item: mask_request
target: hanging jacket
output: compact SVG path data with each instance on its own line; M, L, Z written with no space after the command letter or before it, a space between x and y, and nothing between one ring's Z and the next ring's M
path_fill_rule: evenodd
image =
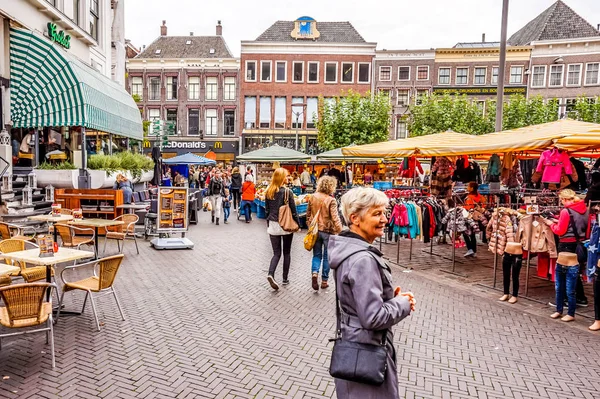
M522 243L523 250L529 250L534 253L548 252L551 259L552 258L557 258L558 256L554 234L549 226L545 224L541 217L532 215L527 215L520 220L517 235L517 241ZM531 251L529 247L529 242L531 242Z
M493 214L491 219L487 226L486 231L488 238L489 236L488 250L493 253L495 250L498 255L503 255L507 242L515 242L516 233L516 228L510 215L499 211Z
M414 157L404 158L404 161L400 164L399 169L399 173L401 177L406 178L414 178L419 176L415 174L415 169L422 175L424 171L421 164L417 158L413 156Z
M454 225L456 224L456 233L462 233L467 231L467 224L463 212L463 208L457 207L458 208L449 209L448 211L442 220L442 223L446 225L448 232L454 232Z
M487 170L486 180L489 184L490 181L499 181L498 179L501 173L501 166L502 164L500 158L497 154L493 154L490 159L488 163ZM490 179L491 177L495 177L496 179Z
M597 270L597 266L599 257L600 235L600 226L594 222L592 229L588 248L587 271L587 277L593 277Z
M523 176L521 172L520 163L516 158L507 176L502 179L502 183L509 188L516 188L520 187L523 183Z
M563 170L567 175L571 175L573 172L572 166L568 154L564 151L560 151L556 149L552 149L543 152L538 163L536 170L538 172L543 172L541 181L544 183L560 183Z

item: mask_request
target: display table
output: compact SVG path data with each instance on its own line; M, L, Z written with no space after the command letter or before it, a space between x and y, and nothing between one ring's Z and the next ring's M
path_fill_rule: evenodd
M74 219L73 215L61 214L56 216L52 215L37 215L28 217L29 220L47 222L51 227L55 223L63 222L67 222ZM56 229L53 229L54 242L58 242L58 234Z
M98 244L99 228L104 228L112 226L122 225L125 223L121 220L94 219L90 218L91 219L85 219L73 220L68 223L75 226L88 227L94 228L95 232L95 246L96 254L98 254Z

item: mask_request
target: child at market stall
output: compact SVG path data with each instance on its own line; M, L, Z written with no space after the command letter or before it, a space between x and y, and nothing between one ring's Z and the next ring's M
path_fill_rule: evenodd
M465 200L465 204L464 209L475 212L482 215L487 204L487 200L482 194L478 193L478 189L479 185L475 182L470 182L467 187L468 196ZM479 225L479 227L482 232L482 242L487 244L486 230L481 218L476 218Z
M224 190L223 204L224 222L226 224L228 223L228 219L230 215L231 201L232 197L231 196L230 189L226 188Z

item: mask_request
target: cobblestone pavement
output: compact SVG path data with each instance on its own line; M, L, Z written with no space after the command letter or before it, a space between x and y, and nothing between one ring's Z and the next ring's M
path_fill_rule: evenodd
M194 250L156 251L143 244L139 256L128 242L126 261L119 272L117 287L128 320L122 322L110 296L98 299L103 331L96 333L90 309L82 316L61 318L55 329L58 366L52 370L43 334L3 339L0 355L0 396L14 398L96 397L111 398L335 398L334 385L327 371L330 349L326 340L334 334L334 289L314 293L310 286L310 254L303 249L300 235L294 238L291 284L274 293L265 280L270 251L263 221L256 220L250 225L232 219L229 225L214 226L207 223L207 214L202 213L200 224L191 228L190 238L197 244ZM466 283L434 268L448 265L448 260L415 250L414 265L428 265L429 269L408 271L393 265L395 283L413 291L418 300L418 311L396 327L401 396L408 398L597 398L600 390L598 335L584 331L584 323L568 325L531 312L526 299L513 306L495 301L499 293ZM67 294L67 309L81 305L82 294ZM400 263L409 261L403 256Z

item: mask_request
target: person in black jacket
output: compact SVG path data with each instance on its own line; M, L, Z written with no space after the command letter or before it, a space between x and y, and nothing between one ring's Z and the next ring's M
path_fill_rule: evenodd
M220 170L217 170L214 175L210 180L208 188L208 194L212 209L211 222L219 225L220 216L222 207L222 202L225 192L225 184Z
M238 205L241 201L240 192L243 183L241 174L240 174L238 166L232 169L231 180L231 194L233 198L233 203L234 209L237 209Z
M600 201L600 172L594 172L591 176L591 185L588 190L585 199L585 203L589 205L589 201Z
M282 168L277 168L274 172L270 183L266 191L265 200L266 218L268 227L267 231L269 235L273 251L273 256L271 260L267 279L270 285L274 290L278 290L279 286L275 279L275 273L283 250L283 285L289 284L289 272L291 260L291 246L294 233L283 230L279 222L279 215L280 207L284 205L286 197L294 219L299 226L299 219L295 204L294 195L289 189L284 186L288 173L286 169Z

